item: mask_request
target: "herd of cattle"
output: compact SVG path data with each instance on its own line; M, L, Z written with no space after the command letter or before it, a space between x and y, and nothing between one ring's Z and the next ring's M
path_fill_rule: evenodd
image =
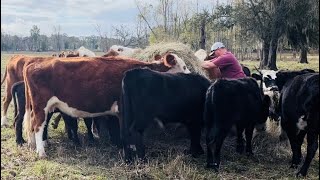
M268 117L276 121L280 121L283 135L289 139L292 151L292 159L291 166L296 167L300 164L302 157L301 148L305 135L307 135L307 154L303 165L296 175L305 176L318 148L319 126L319 73L309 69L298 71L278 71L262 70L251 74L248 68L243 67L248 77L236 80L222 79L212 81L201 75L190 72L183 60L174 53L157 54L151 63L128 57L134 50L124 47L113 46L103 57L98 57L92 52L82 47L77 52L50 57L35 57L20 55L13 56L6 66L5 74L1 83L6 82L6 95L4 99L1 126L7 125L8 121L6 116L10 101L14 98L14 124L17 144L22 145L25 141L22 136L22 128L26 131L28 144L37 151L40 157L46 157L45 148L48 137L47 133L48 123L53 113L60 113L64 120L68 136L74 143L79 144L77 118L83 118L87 128L88 137L90 141L94 141L94 136L98 136L107 131L110 135L111 142L124 150L125 160L131 163L136 154L140 160L145 158L145 148L143 142L143 134L147 127L154 122L161 127L168 123L176 122L184 124L187 128L190 135L190 154L196 157L204 152L200 142L202 129L206 131L207 159L207 167L218 171L220 163L220 152L224 140L233 126L237 128L237 142L236 151L241 154L244 150L249 155L253 155L251 143L254 129L264 125ZM203 55L199 59L204 60L207 56Z

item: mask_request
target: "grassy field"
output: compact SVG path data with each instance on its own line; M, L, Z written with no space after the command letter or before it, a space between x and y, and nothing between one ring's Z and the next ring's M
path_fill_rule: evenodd
M278 139L279 133L274 124L270 123L266 132L255 134L253 141L253 151L255 154L252 158L245 155L240 155L235 152L235 137L228 137L225 142L222 150L222 154L220 172L216 173L205 168L206 160L205 154L196 159L188 155L183 154L184 149L188 149L189 141L183 128L164 131L163 130L149 129L146 135L145 141L148 160L148 163L142 164L127 165L123 163L121 154L117 149L111 145L109 140L97 140L94 145L89 146L87 142L86 129L82 120L79 122L79 135L82 146L77 148L68 138L64 130L64 124L62 121L57 130L49 126L49 146L46 150L48 157L47 159L38 159L35 151L31 151L25 146L21 147L17 147L15 143L15 137L13 128L1 128L1 179L111 179L295 179L296 170L288 168L291 157L291 151L288 142L280 143ZM279 69L296 69L309 68L319 71L319 56L309 56L309 64L300 64L294 61L280 60L277 64ZM319 179L319 149L311 164L308 174L307 179ZM1 53L1 75L3 76L5 66L10 58L14 54L5 54ZM248 65L251 69L259 64L257 61L242 61L242 63ZM11 103L8 113L12 123L13 108ZM30 54L35 55L49 56L50 54L41 53L43 54ZM3 97L4 85L1 88L1 97ZM305 144L303 147L303 155L306 155ZM205 142L202 138L202 143L205 150Z

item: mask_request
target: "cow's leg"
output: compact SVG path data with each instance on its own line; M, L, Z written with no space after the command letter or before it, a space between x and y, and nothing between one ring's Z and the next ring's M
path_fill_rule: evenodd
M125 159L126 163L131 163L133 159L133 149L131 149L135 147L132 147L132 135L127 132L128 133L123 133L123 143L124 151Z
M313 159L318 148L318 133L315 131L309 131L307 135L307 143L308 141L307 150L307 154L303 165L297 174L298 177L301 173L302 176L306 176L308 169L312 160Z
M58 115L54 120L51 125L53 125L51 126L55 129L57 129L59 123L61 119L61 114L58 114Z
M76 145L80 145L80 143L77 132L78 131L78 127L77 118L74 118L70 116L63 113L61 113L62 118L63 117L65 123L66 131L67 129L68 138L72 140Z
M216 129L217 131L214 136L215 139L214 146L213 160L211 164L207 163L207 167L213 168L216 172L219 170L220 160L221 153L221 149L223 142L226 137L228 133L229 132L225 129L220 128L219 130ZM211 146L213 145L213 142L210 142Z
M143 141L143 131L134 131L133 133L134 141L136 146L136 150L139 160L140 160L144 161L145 159L145 147Z
M110 138L112 144L113 144L120 148L121 147L120 132L120 126L118 118L114 116L108 116L108 120L107 124Z
M6 82L6 94L3 99L3 105L2 107L3 111L1 119L1 127L5 127L9 126L9 124L7 116L7 111L10 103L12 99L11 89L12 85L12 83L10 83Z
M14 120L15 121L14 128L15 126L16 142L19 147L20 146L24 143L26 142L23 138L22 133L22 129L23 117L25 113L25 108L24 106L21 110L19 107L19 111L17 115Z
M305 136L307 133L307 131L303 131L305 130L301 131L300 131L297 136L297 152L300 157L302 157L301 147L304 141Z
M253 155L252 148L252 138L254 129L254 125L250 125L250 126L246 128L245 132L246 138L246 151L247 155Z
M289 167L294 168L296 168L299 164L301 161L301 149L299 152L298 143L298 139L296 133L295 135L295 130L294 128L296 127L290 127L286 132L289 139L290 144L292 152L292 159L291 166Z
M241 125L237 125L237 143L236 152L240 154L242 154L244 149L244 140L243 135L244 129Z
M201 126L199 121L199 124L187 125L188 127L189 132L190 136L191 143L190 146L190 153L191 153L193 157L197 157L202 154L204 154L204 150L202 148L200 144L201 132Z
M44 146L45 144L43 140L43 135L47 121L46 119L47 115L47 111L46 114L43 109L45 108L41 108L33 106L34 108L34 112L35 122L33 128L35 131L36 149L37 153L38 153L40 158L42 158L46 157L45 149Z
M44 129L43 136L44 146L47 147L48 145L48 125L51 118L53 114L54 113L48 113L45 126Z
M206 138L207 154L207 168L214 168L213 160L213 156L212 147L214 144L215 139L214 139L215 137L210 134L212 130L210 129L212 128L207 128Z
M93 121L92 118L84 118L84 121L87 128L87 133L89 144L92 144L94 142L94 138L93 135L92 130L91 130L94 119Z

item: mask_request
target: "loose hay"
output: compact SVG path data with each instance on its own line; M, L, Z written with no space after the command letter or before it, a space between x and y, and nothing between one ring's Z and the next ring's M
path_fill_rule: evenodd
M132 56L143 61L149 61L149 62L154 59L154 56L158 54L162 56L163 55L168 52L170 52L174 53L180 57L186 64L188 69L192 72L197 73L204 76L208 78L208 76L201 66L201 62L194 54L194 53L189 46L182 43L176 42L163 42L157 44L151 45L147 47L143 50L140 52L133 54Z

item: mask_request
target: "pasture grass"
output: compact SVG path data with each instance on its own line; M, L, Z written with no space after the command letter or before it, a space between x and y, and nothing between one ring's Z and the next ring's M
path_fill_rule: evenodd
M221 165L219 174L205 168L206 160L206 155L203 155L198 158L193 158L188 155L184 155L183 151L189 147L189 141L186 134L186 130L180 126L173 126L165 130L160 130L156 128L150 129L146 132L145 141L147 155L148 159L147 163L142 163L136 162L132 165L127 165L123 163L121 151L111 145L109 140L98 139L93 145L89 145L87 141L86 130L84 123L81 119L79 122L79 136L82 146L80 147L75 146L68 138L64 130L64 124L62 120L57 130L49 126L49 145L46 149L48 159L39 159L34 151L29 150L25 145L21 147L17 147L15 143L15 137L13 127L5 128L1 128L1 179L92 179L96 180L103 179L295 179L296 170L289 168L289 163L291 159L291 151L288 142L280 143L278 139L279 132L275 124L269 122L268 128L266 132L256 133L253 140L253 151L255 154L252 158L245 155L240 155L235 152L235 145L236 141L235 137L231 136L226 139L222 149ZM279 68L297 69L306 68L310 68L319 71L319 57L313 57L309 59L309 64L305 64L301 65L294 61L279 61L277 64ZM309 168L307 179L319 179L319 149ZM4 72L5 66L12 54L5 54L1 53L1 71L2 77ZM251 70L259 62L249 61L242 61L242 63L248 65ZM8 112L10 122L12 125L13 108L11 103ZM306 156L306 142L303 146L303 155ZM4 94L4 86L1 86L1 98ZM202 142L203 148L205 149L205 141L203 137ZM47 54L40 54L43 56L50 56L51 52Z

